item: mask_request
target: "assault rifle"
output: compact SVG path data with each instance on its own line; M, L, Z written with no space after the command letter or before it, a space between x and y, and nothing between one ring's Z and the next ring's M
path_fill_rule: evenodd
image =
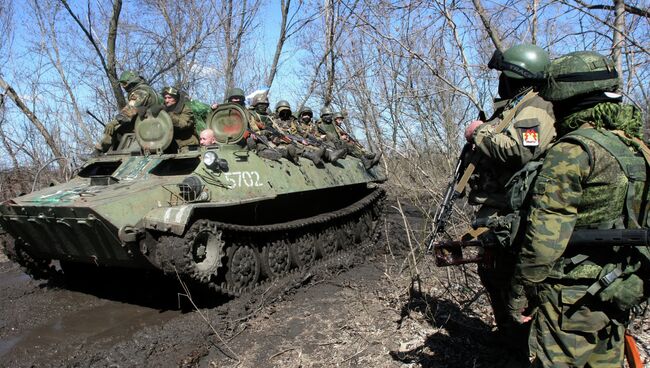
M272 122L268 124L265 124L260 133L255 135L255 136L259 138L262 143L268 146L269 142L264 135L264 132L268 132L271 137L276 137L281 141L288 144L292 143L293 141L292 139L272 126Z
M438 207L433 220L434 227L432 232L424 243L427 244L427 252L430 252L439 235L445 232L446 226L451 216L454 201L463 194L468 183L475 170L481 156L472 143L467 143L463 148L458 158L452 178L446 189L445 194L442 201ZM495 133L499 133L503 131L508 127L517 111L516 107L508 111L500 122L494 128ZM529 92L518 102L521 104L537 95L535 93ZM479 114L479 119L485 121L485 115L482 110Z
M103 122L95 115L89 110L87 108L86 113L99 123L101 125L104 127L106 126L104 122Z
M470 263L490 263L491 259L490 254L490 249L502 246L494 239L488 236L487 239L464 241L441 241L433 243L433 252L437 266L441 267L458 265ZM575 229L567 245L571 247L582 246L592 246L596 247L603 246L619 246L646 247L650 245L650 229L610 229L606 230L596 229ZM471 256L465 257L463 250L468 250L474 248Z
M427 251L431 250L439 234L444 233L448 222L452 213L454 201L463 194L466 185L474 171L478 155L473 154L470 158L473 162L467 162L468 155L474 149L472 144L467 143L463 148L457 160L452 178L448 185L443 198L434 216L433 221L434 227L428 241Z

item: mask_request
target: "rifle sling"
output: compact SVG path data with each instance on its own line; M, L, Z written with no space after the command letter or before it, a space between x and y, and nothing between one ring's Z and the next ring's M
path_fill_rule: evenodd
M518 107L522 105L534 97L537 96L537 92L531 90L525 95L523 97L514 107L507 111L503 119L496 125L495 129L495 133L500 133L506 129L514 118L519 109ZM460 179L457 183L455 187L455 192L459 195L463 192L471 176L474 172L476 168L475 162L470 162L467 166Z

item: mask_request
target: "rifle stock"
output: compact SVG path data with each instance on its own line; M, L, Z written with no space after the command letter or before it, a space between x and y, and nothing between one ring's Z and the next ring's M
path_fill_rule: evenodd
M442 267L458 265L470 263L490 263L490 248L501 247L496 241L486 240L472 240L470 241L442 241L433 243L433 252L437 266ZM575 229L567 245L573 247L580 246L636 246L641 247L650 245L650 229L612 229L608 230L594 229ZM467 252L463 251L471 248L475 248L471 256L466 256Z

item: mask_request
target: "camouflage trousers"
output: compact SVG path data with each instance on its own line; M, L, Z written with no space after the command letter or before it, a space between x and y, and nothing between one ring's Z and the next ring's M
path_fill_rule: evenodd
M539 304L533 318L529 340L529 352L534 359L531 367L621 367L623 363L625 325L616 321L627 321L629 313L615 310L610 310L599 301L586 293L587 285L562 285L540 284L538 288Z

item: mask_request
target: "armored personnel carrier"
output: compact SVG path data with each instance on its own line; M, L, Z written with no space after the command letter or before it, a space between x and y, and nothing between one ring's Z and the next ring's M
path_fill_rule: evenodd
M0 227L6 232L2 237L7 255L35 278L46 278L60 271L53 261L58 261L63 273L83 277L79 270L121 268L150 269L208 285L221 292L235 295L265 280L279 277L296 267L305 267L342 249L352 247L369 237L379 216L384 192L379 184L387 179L379 165L367 171L358 159L351 157L318 166L301 157L299 165L284 160L276 161L263 159L247 149L245 143L249 113L237 104L223 104L207 118L207 125L216 133L218 144L168 153L173 140L173 129L170 117L163 110L156 118L150 114L135 122L135 133L125 134L117 145L105 155L89 160L70 181L6 201L0 205Z

